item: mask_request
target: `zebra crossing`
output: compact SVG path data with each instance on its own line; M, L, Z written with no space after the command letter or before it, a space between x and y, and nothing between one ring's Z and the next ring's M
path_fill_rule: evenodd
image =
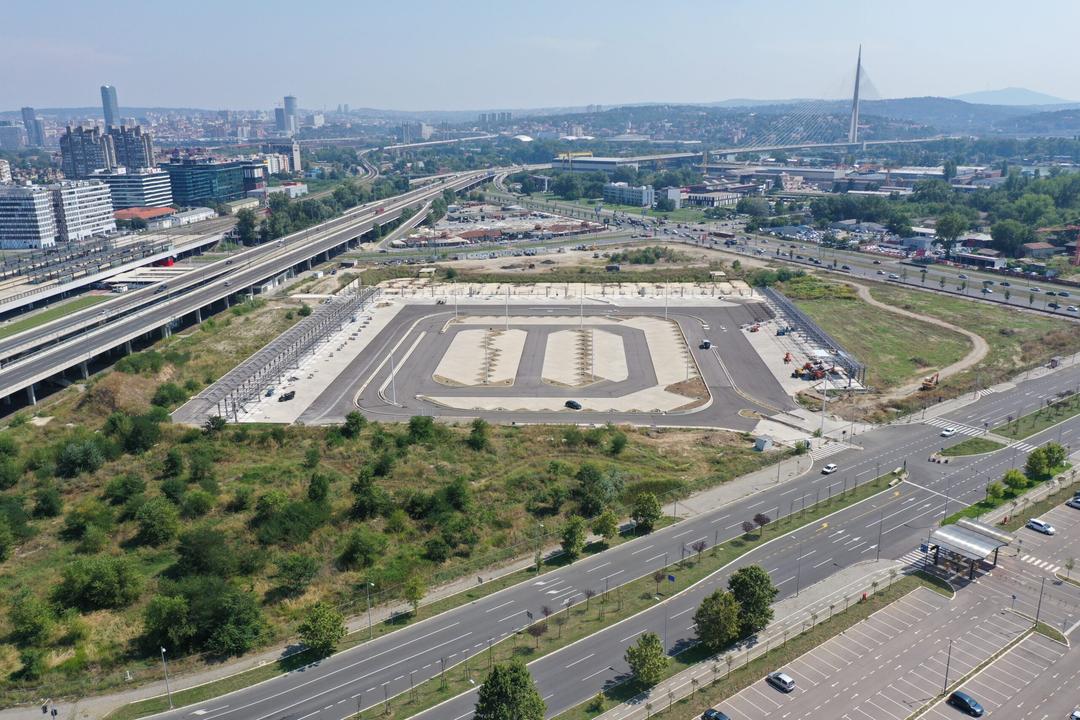
M815 462L821 459L831 456L848 449L854 446L841 442L832 442L811 450L808 454L811 459Z
M1049 562L1030 555L1025 554L1020 557L1022 561L1044 570L1052 574L1056 574L1061 570L1061 566L1056 565Z
M899 560L904 566L917 568L921 567L926 563L927 557L927 552L917 549L915 549L902 556Z
M947 428L954 428L958 434L969 436L980 436L985 434L984 428L978 428L942 418L936 417L927 419L923 422L928 425L944 429Z
M1016 442L1012 443L1007 447L1011 448L1016 448L1026 453L1030 453L1039 447L1033 444L1021 441Z

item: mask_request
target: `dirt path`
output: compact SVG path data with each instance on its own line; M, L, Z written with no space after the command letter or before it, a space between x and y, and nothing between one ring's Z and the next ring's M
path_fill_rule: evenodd
M939 319L891 306L873 298L868 287L857 283L849 282L848 284L855 287L860 298L870 305L892 313L926 322L964 335L971 341L973 348L966 356L939 371L941 379L957 374L972 367L982 361L989 351L988 343L980 336L968 330ZM918 390L921 385L921 378L899 387L887 394L881 396L878 400L894 400L903 398Z

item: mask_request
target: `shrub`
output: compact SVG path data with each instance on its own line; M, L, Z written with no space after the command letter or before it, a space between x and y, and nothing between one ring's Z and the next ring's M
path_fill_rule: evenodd
M17 464L10 456L6 456L0 455L0 490L5 490L14 486L20 478L22 473Z
M61 582L56 592L56 600L63 605L88 610L108 609L125 607L136 599L141 588L141 579L128 559L124 557L95 556L72 561L63 569Z
M353 530L347 538L339 557L339 564L346 569L356 569L370 567L376 562L386 547L387 541L382 535L373 532L363 527L358 527Z
M103 493L104 498L112 505L121 505L127 502L132 496L144 493L146 489L146 483L137 475L129 473L112 479L107 484Z
M205 651L217 656L239 655L254 647L266 635L267 627L254 595L235 587L227 581L217 577L191 577L165 586L162 593L151 600L144 614L145 638L149 647L167 646L178 651Z
M197 489L189 492L185 495L181 512L185 518L195 518L203 516L211 510L215 503L215 497L210 493L201 489Z
M161 482L161 490L163 495L175 504L180 505L187 490L187 484L182 478L176 477L171 477Z
M39 599L25 588L15 594L12 600L8 615L9 622L11 626L11 636L18 644L32 645L44 643L50 633L54 624L54 619L52 611L48 604Z
M173 569L174 573L178 576L206 575L218 577L230 577L239 570L239 558L223 532L217 529L203 526L191 529L181 534L177 549L178 559Z
M257 522L256 536L262 544L276 544L293 545L301 543L308 539L312 533L329 520L330 512L328 506L324 503L303 501L287 503L271 515Z
M317 574L319 569L319 563L316 558L300 553L294 553L279 557L277 561L277 569L274 577L279 583L280 590L287 595L299 595L303 593Z
M67 540L80 540L89 527L96 527L106 532L112 529L114 519L112 510L96 499L88 499L83 501L70 510L65 518L62 534Z
M155 546L161 545L175 538L179 528L178 512L174 504L165 498L156 498L151 500L144 502L135 515L138 526L138 538L140 542Z
M63 505L62 499L58 488L53 484L49 484L38 488L34 494L34 500L33 515L40 518L55 517L61 513Z
M162 407L169 407L181 404L187 400L188 396L188 392L180 386L171 382L167 382L158 386L151 400L151 404Z

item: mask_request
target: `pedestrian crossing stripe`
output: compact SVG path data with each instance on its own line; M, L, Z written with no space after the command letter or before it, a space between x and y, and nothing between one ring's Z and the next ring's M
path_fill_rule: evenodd
M1039 447L1030 443L1022 442L1014 442L1008 447L1018 449L1024 452L1030 453Z
M958 434L969 436L980 436L985 434L984 428L977 428L960 423L950 421L943 418L931 418L924 421L925 424L941 428L955 428Z
M1058 573L1061 569L1061 567L1053 564L1048 561L1042 560L1036 557L1024 554L1020 559L1024 562L1030 564L1038 568L1054 574Z
M844 443L831 443L809 451L809 457L813 460L817 460L822 459L851 448L852 447Z

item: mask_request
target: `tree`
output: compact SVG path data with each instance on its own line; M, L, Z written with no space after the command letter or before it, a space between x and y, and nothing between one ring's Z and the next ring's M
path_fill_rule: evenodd
M527 631L530 636L534 637L536 643L535 647L538 649L540 638L548 632L548 623L545 621L540 621L532 624L527 627Z
M1048 467L1049 472L1062 467L1066 463L1067 455L1066 449L1058 443L1054 442L1049 442L1041 447L1044 454L1046 463Z
M760 631L765 628L772 619L773 615L771 604L778 592L769 575L763 568L756 564L741 568L731 575L728 582L728 587L739 607L739 617L742 633L747 634Z
M945 248L947 257L951 257L953 247L959 236L967 230L969 225L967 220L961 215L957 213L951 212L940 217L935 226L935 231L938 238L942 241Z
M204 433L211 436L219 433L224 430L227 424L226 418L216 415L207 418L203 427Z
M654 493L645 492L639 494L634 501L631 517L635 521L637 530L650 534L662 516L662 508Z
M0 562L5 561L10 555L11 551L15 545L15 539L14 534L11 529L10 524L4 517L0 517Z
M493 667L478 691L474 716L474 720L543 720L546 710L546 705L541 697L529 672L519 660L506 664L498 664Z
M1075 560L1073 557L1069 557L1064 561L1064 566L1067 572L1067 578L1069 578L1071 573L1075 566Z
M988 485L987 490L987 497L995 502L999 502L1004 497L1005 489L1001 483L993 482Z
M603 472L595 465L591 463L584 463L579 469L576 475L578 485L575 491L575 496L579 501L582 513L588 518L594 516L613 503L621 493L624 487L624 481L621 473L616 470Z
M320 601L312 605L308 610L304 621L298 628L299 635L303 643L317 655L323 657L332 653L340 640L344 637L346 630L343 615L336 609L327 603Z
M314 557L300 553L285 554L278 558L276 571L273 577L278 581L281 592L291 596L300 595L305 591L317 574L319 569L319 561Z
M174 651L186 648L196 634L196 628L191 624L189 603L184 596L157 595L151 599L144 611L143 617L145 634L155 640L155 644L165 646Z
M666 654L660 638L655 632L645 632L640 636L635 644L627 648L625 658L637 683L643 687L652 687L660 681L670 661Z
M753 520L760 530L760 536L763 536L765 527L773 521L767 514L762 513L758 513L754 516Z
M140 506L136 514L136 520L139 528L138 535L139 542L154 546L159 546L174 539L179 529L179 514L174 504L165 498L159 497L145 502Z
M11 636L17 643L25 645L40 645L46 640L51 631L54 624L53 614L48 604L39 599L27 589L23 588L15 594L11 601L8 617L11 628Z
M355 569L369 567L374 564L386 547L387 541L383 535L372 531L365 527L356 527L348 537L339 558L340 564L347 569Z
M412 573L406 581L404 588L404 597L412 607L414 616L418 613L419 606L426 594L427 590L423 576L418 573Z
M258 238L258 234L257 230L258 220L255 214L252 210L246 208L237 212L236 217L237 221L235 227L235 231L237 239L241 244L248 246L256 244Z
M325 503L329 495L330 479L326 474L316 473L310 478L307 495L310 502L317 503Z
M995 249L1012 257L1020 257L1023 244L1034 240L1034 234L1030 227L1016 220L1010 219L1005 219L994 224L991 228L992 241L991 246Z
M356 480L350 485L354 496L351 513L354 518L362 520L369 519L380 514L388 504L388 499L385 492L375 484L372 468L366 465L361 468Z
M62 570L62 580L56 591L56 600L66 606L89 610L122 608L132 603L138 596L142 583L130 560L125 557L96 556L74 560Z
M469 435L467 439L467 445L472 449L478 452L487 449L489 445L489 424L481 418L477 418L472 421Z
M745 536L751 536L756 527L752 520L745 520L742 524L742 529Z
M594 522L592 529L595 534L603 537L606 543L609 544L618 536L619 528L618 518L611 509L605 509L597 518Z
M699 640L712 652L718 652L738 638L741 627L739 604L732 593L718 589L706 597L693 616Z
M1003 476L1002 481L1007 488L1012 491L1014 495L1023 491L1028 485L1028 480L1023 473L1016 469L1009 469Z
M344 424L342 427L342 434L349 438L354 439L359 436L367 421L361 413L357 411L351 411L346 415Z
M587 530L585 521L582 517L574 515L569 517L562 529L561 538L561 544L563 552L572 560L578 558L583 551L585 543Z
M1047 455L1043 447L1040 447L1029 453L1025 465L1025 475L1033 480L1042 478L1049 474L1051 467L1048 462Z
M612 455L619 455L626 447L628 443L628 439L626 434L620 431L616 431L611 437L609 450Z

